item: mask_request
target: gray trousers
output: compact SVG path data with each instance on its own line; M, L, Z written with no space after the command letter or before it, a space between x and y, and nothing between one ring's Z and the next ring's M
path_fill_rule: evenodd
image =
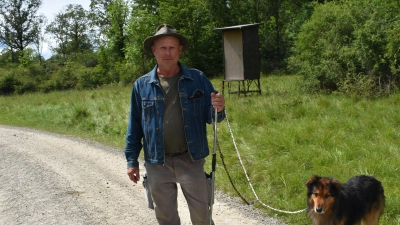
M160 225L180 225L180 218L178 214L178 209L177 196L178 192L177 187L177 183L179 183L189 208L190 216L193 225L204 225L209 224L209 187L206 176L205 178L204 168L205 160L193 161L189 153L186 153L182 155L172 157L166 156L164 165L156 165L145 162L145 166L148 178L148 183L153 199L155 206L155 212L157 220Z

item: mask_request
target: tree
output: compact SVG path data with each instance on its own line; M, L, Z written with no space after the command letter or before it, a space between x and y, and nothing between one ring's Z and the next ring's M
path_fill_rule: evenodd
M127 65L133 67L132 76L138 76L143 74L150 70L154 65L152 59L154 58L144 51L143 46L143 42L145 38L154 34L156 27L160 24L158 16L157 17L158 1L156 0L136 0L132 6L131 14L126 31L128 36L128 40L130 44L126 46L126 55Z
M90 9L90 11L88 15L91 25L94 29L95 36L94 37L94 44L101 49L104 49L105 42L107 42L108 41L106 35L107 30L109 29L111 25L111 21L109 20L108 13L108 7L115 1L113 0L91 0Z
M88 15L92 19L92 23L97 27L97 37L98 48L96 53L98 62L98 69L102 72L104 77L113 77L110 79L114 81L119 80L119 76L127 76L123 68L124 61L125 59L126 45L128 37L126 30L129 16L130 16L129 12L128 1L124 0L92 0L90 5L92 12ZM133 70L129 69L130 73Z
M44 42L46 41L45 36L45 30L44 30L47 23L47 18L43 15L41 15L37 17L37 22L34 28L36 31L36 37L35 37L33 42L37 57L40 63L42 63L42 51Z
M106 31L106 35L109 41L112 52L118 59L125 59L125 43L126 35L125 31L127 24L129 12L128 7L124 1L125 0L115 0L112 4L108 6L108 10L107 17L111 23L110 27Z
M23 50L29 45L34 43L38 30L36 29L39 25L39 21L37 18L36 14L43 0L2 0L0 3L0 44L4 45L9 47L12 54L12 62L18 62L18 57L13 53L17 52L23 55Z
M105 31L111 26L111 21L109 20L108 13L108 7L115 1L113 0L91 0L90 8L90 12L88 16L90 20L94 27L95 26L99 28L99 30L98 31L100 35L104 35Z
M72 53L85 52L83 51L92 50L92 45L90 39L90 32L87 13L81 5L75 4L68 4L62 11L56 15L55 19L46 27L46 32L54 36L57 45L56 47L52 47L52 51L56 52L64 57Z

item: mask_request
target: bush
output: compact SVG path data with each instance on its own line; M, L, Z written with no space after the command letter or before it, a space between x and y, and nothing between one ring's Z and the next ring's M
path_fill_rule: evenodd
M142 73L142 68L139 67L132 63L126 63L125 65L121 65L119 68L120 79L120 83L123 85L129 85L133 84L136 79L141 76L145 74Z
M105 76L106 78L105 72L102 67L97 66L96 68L88 70L84 70L79 78L79 82L77 86L79 90L80 89L83 89L96 88L106 83L105 80Z
M78 82L78 77L76 74L76 70L74 69L69 68L65 68L54 72L51 77L51 78L41 84L40 89L44 92L59 91L64 90L68 90L72 89L76 87Z
M7 95L12 94L15 92L16 86L20 85L21 83L16 77L13 73L9 73L4 76L0 78L0 94L3 95Z
M388 85L394 85L399 75L399 62L397 58L400 53L398 35L400 20L396 13L399 8L397 4L391 4L391 1L365 0L330 2L316 6L315 10L310 20L304 24L295 45L294 54L289 60L290 68L304 76L304 84L309 90L316 91L324 90L331 91L342 91L346 93L357 93L364 96L376 96L387 92Z
M22 94L30 92L35 92L37 89L36 84L31 81L27 81L23 83L22 83L19 85L15 87L15 93L18 94Z

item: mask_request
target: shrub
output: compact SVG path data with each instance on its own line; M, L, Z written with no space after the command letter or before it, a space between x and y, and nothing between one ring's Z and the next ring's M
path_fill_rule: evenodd
M31 92L35 92L37 88L35 83L31 81L26 81L15 87L15 93L20 94Z
M79 78L79 82L77 86L79 89L83 89L94 88L98 87L106 83L104 80L105 78L105 72L102 67L98 66L96 68L88 70L84 70Z
M76 70L74 69L69 68L65 68L54 72L50 78L50 79L43 83L42 83L40 88L43 92L47 92L64 90L68 90L72 89L76 87L78 82L78 77L76 74Z
M399 75L397 58L400 52L398 37L398 29L399 20L397 13L398 5L376 0L356 0L350 1L329 2L324 4L317 5L311 19L303 25L294 49L294 54L289 60L290 68L304 76L304 85L310 90L343 91L347 93L358 93L365 96L372 96L384 93L381 89L386 89Z
M0 94L3 95L7 95L12 94L15 92L16 86L20 85L21 83L16 77L13 73L9 73L4 76L0 78Z
M142 73L142 68L132 63L127 63L123 65L120 65L118 69L119 71L120 77L120 81L122 84L123 85L129 85L133 84L136 79L141 76L145 74Z

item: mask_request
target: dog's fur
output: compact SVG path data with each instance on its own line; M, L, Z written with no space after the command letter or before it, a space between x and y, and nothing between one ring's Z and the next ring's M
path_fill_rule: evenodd
M315 175L308 180L305 185L307 188L307 205L308 203L307 214L311 219L313 225L360 225L362 220L365 225L378 225L380 217L384 211L385 199L382 183L373 177L363 175L353 177L345 183L341 184L338 180L328 177L322 177Z

